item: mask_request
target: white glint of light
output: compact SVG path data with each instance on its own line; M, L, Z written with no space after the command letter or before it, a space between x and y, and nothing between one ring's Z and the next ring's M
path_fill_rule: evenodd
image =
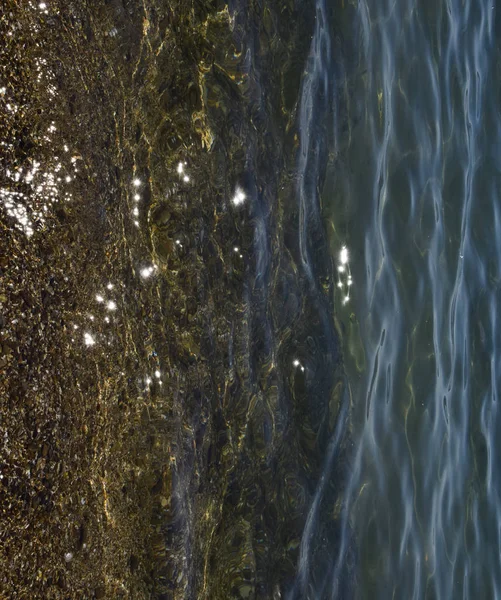
M107 304L107 309L110 311L115 311L117 307L116 303L113 301L109 301Z
M99 294L96 295L96 301L99 303L103 303L104 301L104 297Z
M161 376L161 374L159 370L156 370L155 372L155 376L158 380Z
M84 341L85 345L90 346L96 345L95 344L95 340L91 334L89 333L85 333L84 336Z
M114 286L111 282L107 284L107 288L108 290L112 290Z
M138 187L142 184L141 183L140 179L136 178L133 181L133 182L134 187Z
M152 381L153 380L149 377L146 377L145 382L147 386L151 385Z
M191 180L190 179L189 176L185 175L183 178L183 181L187 183Z
M134 200L137 201L139 201L141 198L139 194L135 194L134 196Z
M144 267L140 272L141 277L145 279L149 278L153 272L154 271L154 267Z
M133 210L133 214L136 216L140 215L139 214L139 210L136 206Z
M293 362L293 366L296 368L300 368L303 373L305 370L304 366L302 365L298 359L294 359Z
M177 167L177 171L180 175L182 174L184 170L184 166L182 162L179 162Z
M238 247L234 247L234 252L237 253L239 252L239 248Z
M136 221L134 221L134 225L137 227L139 227L139 223L136 219Z
M39 9L41 10L45 10L47 7L47 6L45 2L41 2L39 5Z
M231 201L234 206L238 206L242 205L245 201L246 200L246 196L244 192L243 192L241 188L237 187L235 191L235 195L233 197Z
M350 298L349 288L353 285L353 281L349 265L349 252L347 246L343 245L341 248L339 255L339 262L337 268L339 275L339 280L336 286L341 289L342 295L342 305L345 305L349 302Z
M109 317L105 317L105 322L107 323L111 322L110 321Z

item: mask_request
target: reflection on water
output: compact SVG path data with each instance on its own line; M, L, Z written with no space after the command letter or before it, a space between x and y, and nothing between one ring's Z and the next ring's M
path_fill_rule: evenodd
M355 285L351 308L338 303L340 318L345 327L346 368L352 391L354 458L345 504L345 524L355 528L358 555L357 598L495 598L501 591L498 478L499 430L497 391L499 384L499 337L498 333L500 225L499 182L500 167L499 56L495 27L497 7L491 2L376 2L365 0L359 3L355 20L359 32L360 52L350 80L349 132L340 138L341 152L331 168L328 207L334 227L333 244L348 240ZM345 556L342 547L332 573L342 573Z

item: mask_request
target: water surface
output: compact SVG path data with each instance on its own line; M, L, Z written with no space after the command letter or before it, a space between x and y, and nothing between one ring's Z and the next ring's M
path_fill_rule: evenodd
M353 468L345 498L344 529L354 528L357 550L356 598L496 598L500 591L499 442L498 388L499 384L500 212L499 195L500 173L499 54L496 38L496 5L492 2L394 2L363 0L357 6L353 27L357 58L344 80L347 125L338 137L338 154L331 164L323 198L331 224L333 255L346 243L353 282L349 302L340 287L337 306L344 337L345 360L352 398ZM343 543L332 570L332 597L336 598L336 582L346 560Z

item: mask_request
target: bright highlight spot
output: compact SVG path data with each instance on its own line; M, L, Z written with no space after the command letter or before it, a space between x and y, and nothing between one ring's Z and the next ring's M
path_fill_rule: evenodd
M153 272L154 271L154 267L144 267L140 272L141 277L142 277L145 279L149 278Z
M141 181L137 178L136 177L133 181L133 185L136 187L139 187L141 185Z
M100 303L104 302L104 298L101 295L97 294L96 297L96 301Z
M349 289L353 284L352 276L349 265L349 254L347 246L343 245L341 248L339 255L339 262L337 267L340 277L337 286L341 289L342 293L342 303L343 305L347 304L350 299Z
M117 307L116 303L113 301L109 301L107 304L107 309L110 311L115 311Z
M95 345L95 341L93 337L90 333L85 333L84 336L84 341L87 346L91 346Z
M235 194L231 201L232 202L234 206L238 206L244 203L246 197L245 193L240 189L242 188L237 187L235 193Z

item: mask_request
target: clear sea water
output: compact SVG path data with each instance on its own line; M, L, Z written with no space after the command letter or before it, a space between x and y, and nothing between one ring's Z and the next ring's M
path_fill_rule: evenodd
M500 452L501 430L499 403L500 367L501 229L501 154L499 8L493 0L433 1L362 0L349 8L351 17L343 21L351 55L334 54L327 16L329 0L317 0L317 28L311 45L316 64L304 78L316 87L324 85L335 108L326 179L319 201L326 217L333 259L339 267L336 306L350 395L351 470L342 508L343 537L327 578L319 585L303 588L303 598L342 598L339 585L346 567L350 535L354 536L356 551L354 597L376 599L425 599L498 598L501 592ZM302 138L308 139L308 103L303 97Z

